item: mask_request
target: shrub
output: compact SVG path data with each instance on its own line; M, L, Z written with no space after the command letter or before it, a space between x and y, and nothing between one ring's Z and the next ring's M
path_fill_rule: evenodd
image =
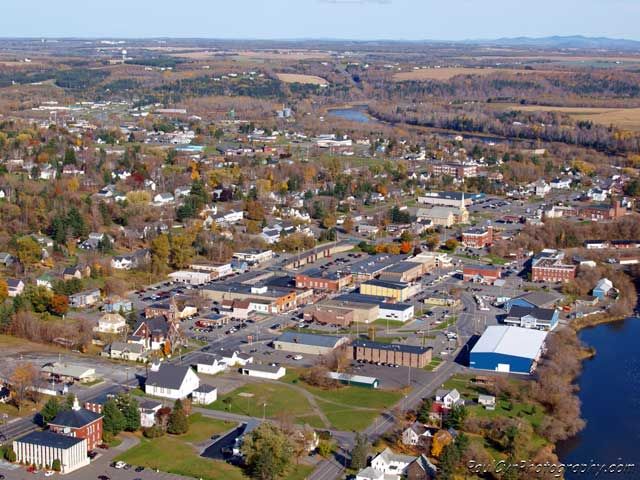
M147 428L143 429L143 434L146 438L150 438L151 439L160 437L164 435L164 431L160 426L154 425L154 426Z
M54 459L52 463L52 470L59 472L61 471L61 464L59 459Z
M11 446L8 446L4 451L4 457L6 461L12 462L12 463L16 461L17 457L15 452Z

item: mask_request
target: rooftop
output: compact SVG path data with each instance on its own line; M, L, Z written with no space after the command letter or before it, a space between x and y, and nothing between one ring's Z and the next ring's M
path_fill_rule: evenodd
M292 343L322 347L334 348L346 337L341 337L333 336L302 333L288 331L279 336L275 341L279 342Z
M432 349L431 347L425 347L410 345L398 344L394 344L380 343L372 341L358 339L353 343L353 347L378 349L379 350L396 351L408 353L421 355Z
M511 356L532 359L537 357L545 341L547 335L546 331L524 328L513 326L489 326L472 349L470 353L494 353Z
M18 442L54 448L65 449L71 448L79 443L87 441L84 439L54 433L50 431L36 431L26 435L18 440Z

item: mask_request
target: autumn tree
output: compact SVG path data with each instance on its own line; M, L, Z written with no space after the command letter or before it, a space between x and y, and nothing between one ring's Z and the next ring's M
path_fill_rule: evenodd
M16 242L17 246L17 255L20 262L25 268L27 268L40 261L42 254L41 246L30 236L20 237Z
M182 233L172 234L170 238L170 252L169 257L171 265L178 269L186 268L190 263L195 255L195 251L192 245L193 243L193 239L191 235L183 231Z
M21 363L16 366L10 378L10 383L12 386L13 400L19 411L29 396L30 390L36 386L39 375L38 369L31 363L27 362L25 363Z
M242 446L242 451L248 470L253 478L261 480L274 480L283 476L290 470L293 453L293 448L288 437L277 427L271 423L265 422L251 432L245 440Z
M3 303L8 297L8 285L5 279L0 279L0 303Z
M69 308L69 301L67 296L65 295L54 294L51 299L49 308L52 313L59 316L66 314Z
M345 219L342 226L344 231L347 233L351 233L354 229L354 222L353 220L350 216L346 218Z
M151 241L151 257L152 271L156 273L161 273L167 268L170 254L170 247L169 236L162 234Z

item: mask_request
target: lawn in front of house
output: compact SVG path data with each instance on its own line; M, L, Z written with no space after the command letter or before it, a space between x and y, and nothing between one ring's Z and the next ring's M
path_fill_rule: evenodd
M272 383L247 384L225 395L219 397L217 401L206 407L213 410L220 410L245 415L262 418L264 413L268 419L275 417L280 413L285 413L293 417L310 415L314 413L313 409L304 395L286 384L271 382Z

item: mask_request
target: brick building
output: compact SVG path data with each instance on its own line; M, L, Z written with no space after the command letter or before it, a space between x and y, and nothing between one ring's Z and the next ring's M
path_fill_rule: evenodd
M565 261L564 253L551 249L545 249L532 259L531 274L532 281L551 282L567 282L575 278L576 272L576 266Z
M76 397L72 409L59 412L57 416L49 424L49 428L52 432L68 436L87 440L87 451L95 450L98 444L102 443L103 421L102 414L81 408Z
M485 265L465 265L463 269L463 280L466 282L470 282L492 284L497 280L501 278L501 269L497 267Z
M483 248L487 246L491 246L493 243L493 226L489 226L486 228L474 228L467 230L462 233L462 243L465 247L472 248Z
M337 292L352 283L352 274L343 274L336 272L332 272L322 271L321 269L313 268L297 274L295 279L297 288L311 288L315 290L323 290L333 292Z
M431 166L431 171L434 176L450 176L459 179L478 177L478 169L476 165L468 165L452 163L436 163Z
M365 340L356 340L353 344L353 358L356 360L361 360L384 363L417 368L423 368L432 361L432 348L409 345L379 343Z

